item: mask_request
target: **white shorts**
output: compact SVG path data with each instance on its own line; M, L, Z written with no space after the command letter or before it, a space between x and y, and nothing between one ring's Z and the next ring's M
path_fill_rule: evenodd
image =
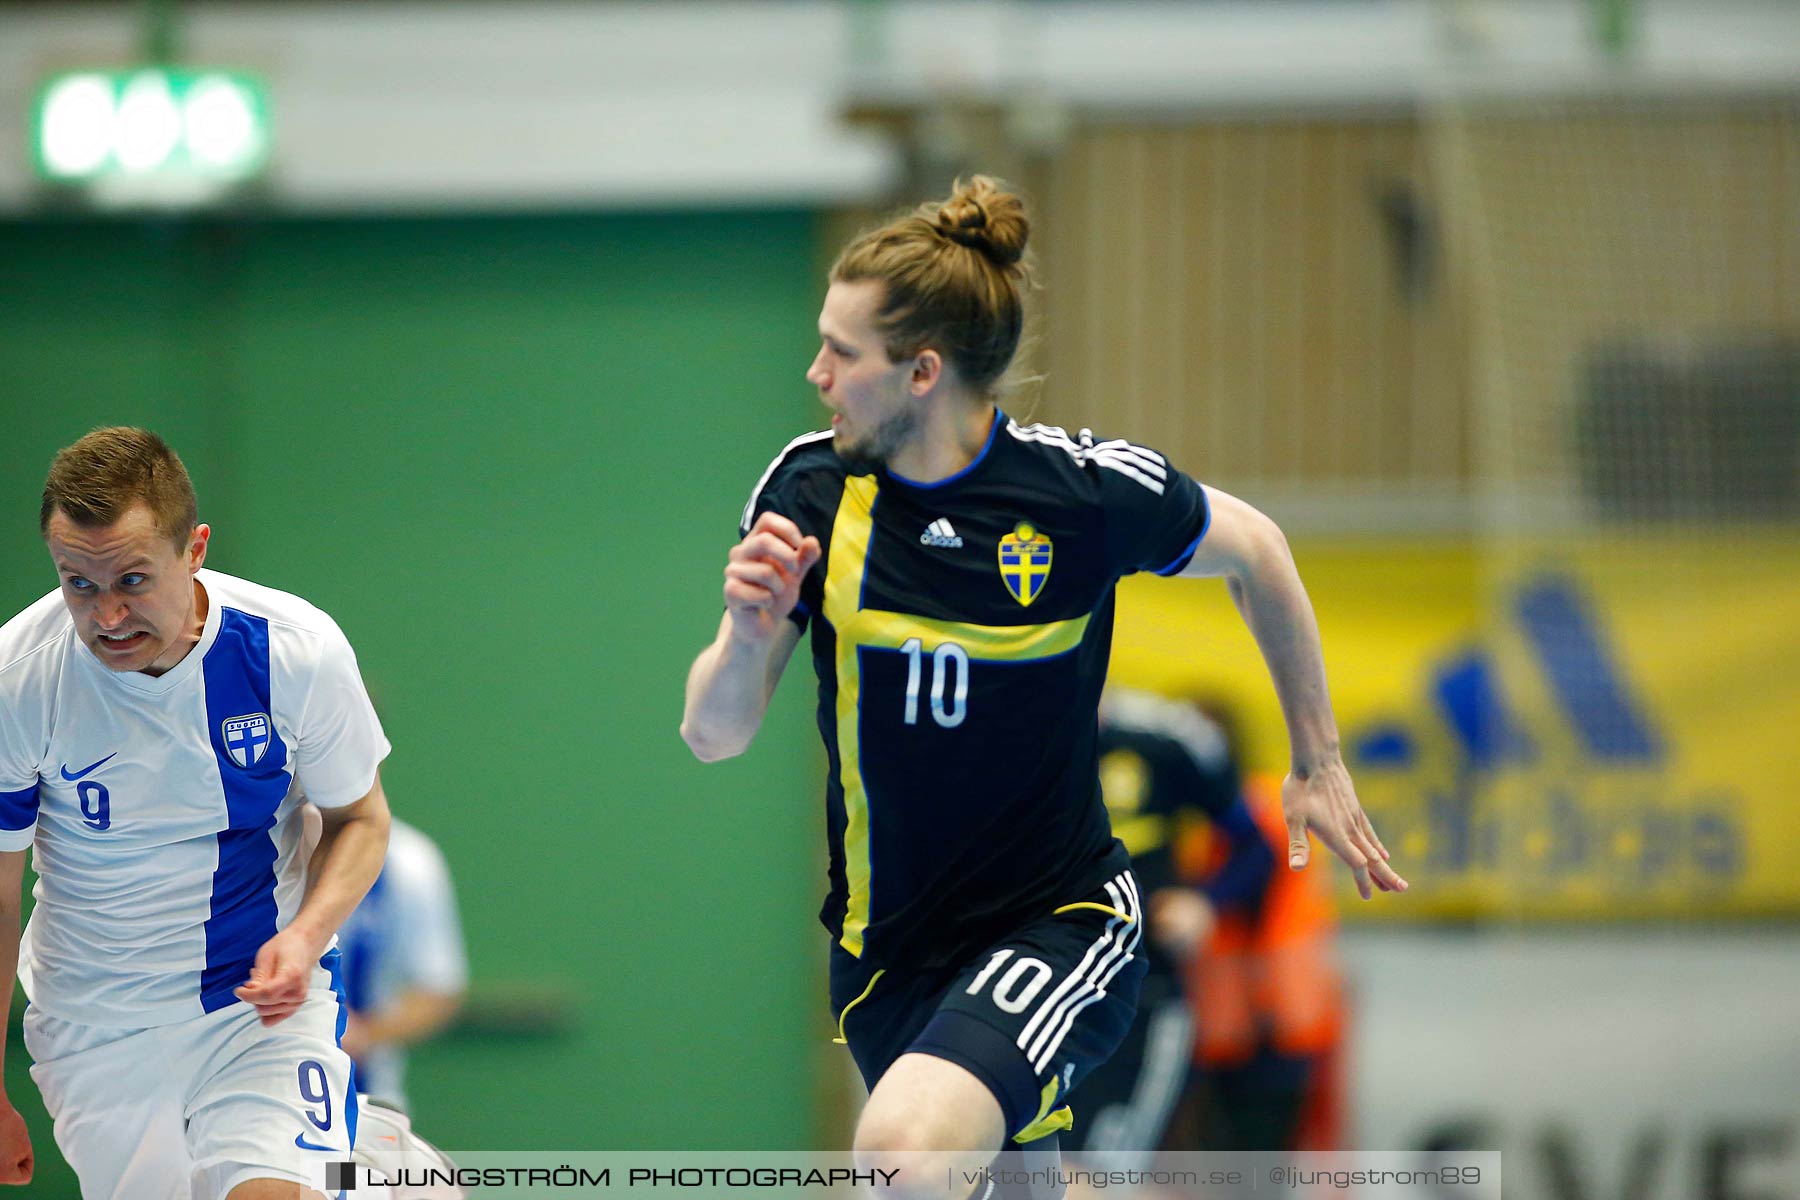
M325 1163L349 1160L355 1136L357 1110L349 1057L338 1047L346 1009L329 972L321 967L300 1010L276 1026L264 1028L251 1004L237 1003L188 1021L140 1030L71 1024L29 1006L24 1017L25 1045L33 1061L30 1071L52 1119L55 1142L80 1179L83 1200L221 1200L240 1182L262 1178L288 1180L316 1189Z

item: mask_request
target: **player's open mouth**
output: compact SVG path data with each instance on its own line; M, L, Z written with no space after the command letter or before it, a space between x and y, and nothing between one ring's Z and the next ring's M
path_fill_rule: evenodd
M101 644L112 650L122 650L136 647L142 639L148 638L148 633L144 631L135 631L126 635L110 635L102 633L98 636Z

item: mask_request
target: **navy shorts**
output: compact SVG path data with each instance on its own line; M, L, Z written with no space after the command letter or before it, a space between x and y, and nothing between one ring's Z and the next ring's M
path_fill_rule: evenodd
M1023 1144L1068 1128L1072 1117L1063 1101L1084 1076L1113 1052L1130 1028L1146 963L1138 948L1143 928L1137 882L1125 871L1102 887L1020 927L964 963L929 969L875 969L834 944L830 972L830 1004L863 1078L870 1089L903 1053L923 1053L959 1064L980 1079L1001 1104L1009 1137Z
M1105 1161L1087 1164L1115 1169L1147 1169L1151 1156L1161 1145L1176 1106L1185 1089L1189 1075L1194 1029L1193 1016L1179 977L1166 970L1152 970L1142 985L1136 1017L1120 1048L1091 1074L1075 1104L1076 1126L1062 1146L1070 1151L1105 1156Z

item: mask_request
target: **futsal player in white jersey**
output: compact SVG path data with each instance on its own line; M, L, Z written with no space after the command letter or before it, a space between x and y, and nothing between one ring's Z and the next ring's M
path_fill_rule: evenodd
M272 1200L315 1196L326 1164L349 1159L358 1119L349 1058L338 1045L346 1019L334 933L381 871L390 820L376 769L389 750L346 639L328 616L299 598L203 568L211 529L198 521L193 488L177 456L153 433L124 427L96 430L58 454L46 482L40 524L61 585L0 628L0 1018L9 1002L15 969L29 998L24 1037L58 1143L89 1200ZM18 1112L0 1095L0 1181L28 1179L31 1150ZM17 936L25 848L39 874L30 926ZM307 865L300 810L308 800L323 813L324 832Z

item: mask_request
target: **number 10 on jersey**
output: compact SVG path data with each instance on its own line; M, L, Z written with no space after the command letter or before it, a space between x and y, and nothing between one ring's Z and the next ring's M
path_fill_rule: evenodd
M942 728L953 728L961 724L966 716L970 661L966 651L955 642L946 641L939 644L931 656L932 679L930 704L933 721ZM923 640L915 637L907 640L900 649L909 659L904 714L905 725L918 724L919 696L924 668Z

